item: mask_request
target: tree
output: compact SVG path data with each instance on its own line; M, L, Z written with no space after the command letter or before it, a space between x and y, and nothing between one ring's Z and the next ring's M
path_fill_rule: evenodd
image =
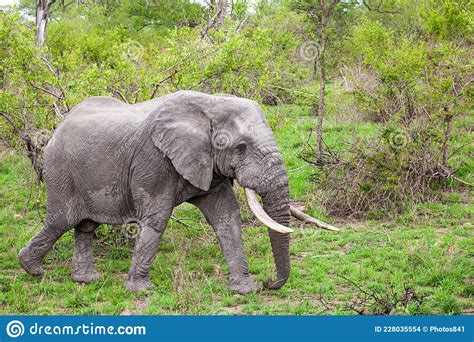
M56 0L36 0L36 40L35 45L38 47L43 45L45 41L46 37L46 31L47 25L49 21L50 15L49 11L51 6Z
M187 0L160 1L156 0L123 0L117 8L117 11L120 12L128 18L127 25L135 30L139 31L147 27L153 27L157 29L164 29L176 27L195 27L200 23L203 13L204 7L198 2Z
M217 6L216 11L217 9L216 26L218 27L222 25L227 14L227 10L228 2L227 0L217 0Z
M317 52L314 64L314 77L319 79L319 92L317 110L317 115L318 119L317 126L317 159L318 163L322 163L323 152L322 129L323 121L325 110L325 101L326 75L325 56L326 44L328 37L326 33L327 28L334 15L334 7L341 1L337 0L332 0L326 9L324 0L319 0L318 4L316 8L316 13L312 17L315 26L317 31Z
M335 51L339 47L341 42L347 34L348 29L350 25L351 9L355 6L355 2L336 0L296 0L293 5L296 10L304 12L309 20L312 27L311 36L315 38L315 54L313 62L313 81L319 81L318 102L312 105L312 115L317 116L316 136L317 142L317 151L316 162L319 166L323 164L323 123L325 112L325 95L327 79L327 70L330 64L335 62L329 62L327 58L329 54Z

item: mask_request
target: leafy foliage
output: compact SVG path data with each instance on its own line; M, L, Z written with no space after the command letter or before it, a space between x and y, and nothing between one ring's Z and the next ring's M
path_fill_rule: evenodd
M399 212L411 201L436 199L439 188L448 189L456 176L471 175L469 161L457 153L470 148L463 136L466 126L459 119L465 117L472 105L472 5L466 0L368 1L363 4L349 1L339 1L323 31L313 30L319 21L316 3L309 1L264 1L254 4L244 0L234 2L222 26L215 26L215 10L193 1L106 1L56 2L52 7L46 46L34 48L34 25L25 13L34 14L34 1L25 0L21 2L22 12L3 8L0 13L0 89L1 135L4 143L17 148L26 148L37 172L41 172L41 152L51 133L70 109L88 96L108 95L130 103L148 100L179 89L192 89L212 93L228 93L253 99L268 105L295 104L317 108L319 87L312 61L301 54L301 47L322 38L328 42L323 63L329 83L324 93L327 115L339 117L350 123L368 120L381 124L379 132L365 139L350 139L343 145L354 153L343 154L330 150L326 165L319 174L319 190L325 193L321 201L330 213L336 207L344 214L378 211ZM315 157L311 145L315 142L308 127L306 145L296 147L309 162ZM279 115L270 120L275 131L291 118L282 110ZM366 203L355 210L354 203L360 203L362 197ZM344 184L343 192L334 184ZM390 200L373 201L379 196ZM346 207L336 205L341 202L347 203Z
M472 197L464 188L473 182L472 106L473 32L472 0L390 0L340 1L322 35L315 29L317 0L232 1L223 25L215 25L215 9L193 0L104 0L58 1L52 6L46 44L35 49L34 0L22 0L19 9L0 8L0 222L0 312L7 314L120 314L135 306L138 314L456 314L472 313ZM263 292L244 297L232 295L226 287L226 266L211 229L197 210L184 206L176 209L175 216L185 216L201 227L195 230L171 220L150 277L156 281L153 293L126 294L120 276L130 267L130 247L113 226L103 225L96 231L96 261L105 281L85 287L71 282L69 267L57 267L72 257L73 235L66 234L45 262L50 276L39 282L19 271L18 252L35 232L28 227L40 227L45 213L45 184L38 184L23 151L41 174L41 153L52 132L71 108L89 96L106 95L131 103L148 100L179 89L191 89L214 93L229 93L258 100L265 108L288 171L292 199L302 201L306 212L330 221L325 215L343 216L345 230L338 235L297 227L292 238L291 257L294 262L289 283L278 292ZM315 117L309 113L319 105L316 95L321 90L314 73L314 60L302 54L302 46L314 47L319 38L330 39L323 62L328 82L324 92L326 115L322 128L327 154L322 165L313 166ZM243 237L251 271L264 280L272 272L268 235L251 221L245 203L241 214L246 227ZM242 201L243 193L236 187L237 194ZM361 223L350 219L368 219Z
M438 3L436 10L428 3L416 35L388 27L379 19L365 19L354 29L353 38L355 45L353 66L347 67L345 82L350 85L348 91L359 111L366 113L372 120L384 124L379 134L379 141L356 141L348 147L349 153L330 156L334 162L323 174L321 183L327 194L325 203L329 210L340 215L362 216L372 212L383 213L400 213L412 202L437 199L441 189L453 185L449 180L466 162L458 159L456 163L450 162L460 150L449 151L453 141L453 121L467 113L472 105L472 48L463 34L471 29L463 11L458 9L463 6L447 1ZM435 16L434 11L447 20L435 30L432 21ZM366 72L347 72L358 67Z

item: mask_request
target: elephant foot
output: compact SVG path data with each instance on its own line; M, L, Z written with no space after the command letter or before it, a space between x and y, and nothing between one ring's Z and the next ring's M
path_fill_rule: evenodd
M258 285L252 278L248 277L240 277L242 278L233 279L229 284L229 288L234 291L242 295L245 295L252 292L256 292L260 289Z
M137 278L133 279L130 279L126 280L125 285L126 289L131 292L137 292L145 290L149 290L153 288L152 284L148 278Z
M73 271L72 275L72 279L74 282L83 283L89 283L97 281L101 279L101 274L93 267L89 269L84 271L85 270L77 271Z
M40 258L34 258L29 255L30 254L27 249L27 246L20 251L19 256L19 261L21 266L25 271L31 275L36 276L41 276L45 273L44 272L42 265L42 259Z

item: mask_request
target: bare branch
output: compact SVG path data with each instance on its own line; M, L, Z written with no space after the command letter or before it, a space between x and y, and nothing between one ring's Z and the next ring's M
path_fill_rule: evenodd
M33 168L37 175L39 183L43 180L43 166L40 160L41 149L35 144L29 135L18 126L10 116L10 115L4 112L0 112L0 116L4 118L15 130L18 134L22 140L25 146L28 157L32 163Z
M394 14L401 14L404 12L397 10L392 10L394 11L389 10L385 10L381 9L382 3L382 1L379 2L376 8L373 7L368 4L367 0L362 0L362 4L370 11L377 12L377 13Z
M61 100L65 100L64 99L63 95L59 95L49 90L36 85L31 83L30 85L34 88L38 90L40 90L49 94Z
M123 94L122 92L117 89L112 89L113 91L114 92L119 95L124 102L128 104L129 104L128 100L126 98Z

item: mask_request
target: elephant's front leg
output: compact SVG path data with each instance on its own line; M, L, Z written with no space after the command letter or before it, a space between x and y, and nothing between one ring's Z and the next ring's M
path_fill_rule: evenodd
M165 230L167 222L171 214L172 208L165 210L159 210L154 214L149 215L139 221L140 228L138 236L135 243L135 247L132 259L132 263L129 271L128 278L125 283L127 289L134 292L144 290L151 289L153 286L149 279L149 271L157 253L159 243Z
M241 294L245 294L258 290L258 285L250 276L250 275L243 245L241 228L240 209L238 202L229 181L226 181L215 191L204 196L189 201L196 205L203 213L209 223L216 232L221 248L228 265L231 276L229 286L233 290Z

